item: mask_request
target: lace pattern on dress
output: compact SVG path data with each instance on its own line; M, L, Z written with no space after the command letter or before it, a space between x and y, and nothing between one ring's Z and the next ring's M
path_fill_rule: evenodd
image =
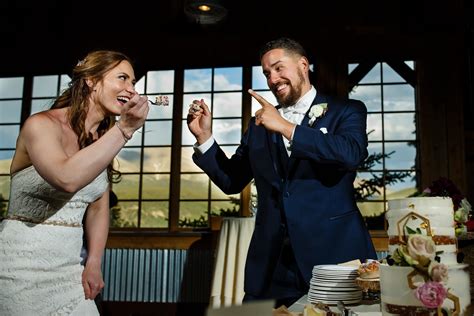
M85 303L84 290L81 282L83 269L80 255L83 242L83 231L74 225L81 225L84 214L89 204L101 197L108 187L106 170L89 184L74 194L59 191L47 183L32 166L12 175L8 217L25 219L25 221L7 220L0 222L0 315L69 315ZM49 222L54 222L68 225L42 225ZM92 302L87 300L86 306Z

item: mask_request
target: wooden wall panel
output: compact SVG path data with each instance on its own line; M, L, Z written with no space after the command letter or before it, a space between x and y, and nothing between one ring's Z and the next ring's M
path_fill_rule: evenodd
M417 60L417 79L418 87L417 91L419 118L418 125L420 144L421 182L422 189L428 186L441 175L450 179L463 191L466 191L466 175L464 145L463 107L463 94L461 90L461 77L460 73L461 61L455 54L447 49L442 50L438 46L438 52L434 48L431 54L426 54L423 59Z

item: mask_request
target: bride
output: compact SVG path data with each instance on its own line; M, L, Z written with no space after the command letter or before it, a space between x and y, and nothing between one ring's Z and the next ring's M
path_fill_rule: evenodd
M0 315L99 315L93 300L104 286L101 271L101 260L108 234L109 212L109 183L119 181L120 173L113 168L112 161L134 132L143 125L148 113L148 99L138 95L134 88L135 79L132 64L128 57L120 53L111 51L97 51L89 54L76 65L68 88L56 100L51 109L31 116L26 121L17 140L16 151L11 164L11 183L8 215L0 224ZM81 224L86 208L85 228L88 251L88 257L85 267L80 265L83 229Z

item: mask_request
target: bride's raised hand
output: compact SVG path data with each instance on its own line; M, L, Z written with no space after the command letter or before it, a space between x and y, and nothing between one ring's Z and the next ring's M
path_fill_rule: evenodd
M143 125L145 121L149 111L148 97L140 96L139 94L135 94L129 101L125 103L121 111L119 123L121 128L124 132L127 135L131 138L132 134Z

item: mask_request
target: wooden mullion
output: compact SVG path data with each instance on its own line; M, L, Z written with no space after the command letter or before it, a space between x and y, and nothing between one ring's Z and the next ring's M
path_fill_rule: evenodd
M243 82L242 105L242 135L244 134L250 122L253 113L251 113L252 101L252 97L247 91L251 89L252 75L252 66L248 65L243 67ZM241 191L241 196L240 215L246 217L251 216L250 208L251 190L251 184L249 184Z
M20 127L22 127L27 118L30 116L32 103L33 80L33 76L29 75L24 77L23 89L22 100L21 119L20 123Z
M377 62L368 61L366 62L361 62L348 76L348 93L362 80L377 63Z
M393 61L387 61L386 63L399 75L408 83L414 88L415 88L416 84L416 77L415 70L411 69L405 62L398 60L399 61L395 61L391 60Z
M171 155L170 197L169 206L169 232L175 232L179 230L179 214L180 192L180 180L181 158L182 122L183 110L183 97L184 75L184 69L176 69L175 72L173 112Z

